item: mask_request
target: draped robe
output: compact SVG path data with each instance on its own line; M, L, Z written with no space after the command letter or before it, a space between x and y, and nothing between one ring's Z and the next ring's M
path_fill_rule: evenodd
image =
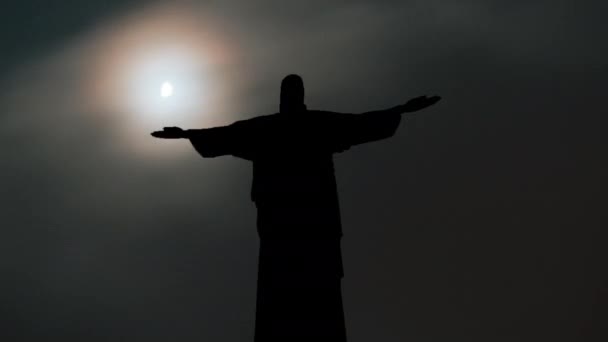
M255 342L324 340L331 341L347 341L341 295L341 280L343 272L340 242L342 231L338 198L332 154L347 150L352 146L391 137L400 123L400 114L383 113L347 114L322 111L305 110L294 113L280 113L239 121L227 126L192 131L191 141L195 149L204 157L231 155L253 162L253 182L250 196L258 209L257 228L260 240L256 310Z

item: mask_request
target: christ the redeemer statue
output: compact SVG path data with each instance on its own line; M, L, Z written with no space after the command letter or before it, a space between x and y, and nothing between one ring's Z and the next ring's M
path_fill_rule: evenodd
M413 112L435 104L441 97L417 97L404 104L387 109L359 114L349 114L307 109L304 103L304 88L302 78L296 75L289 75L282 80L279 113L244 120L222 127L183 130L177 127L167 127L162 131L152 132L153 137L175 139L180 138L189 139L198 153L206 158L230 155L253 162L253 179L251 198L257 208L257 228L260 239L255 331L255 342L333 341L344 342L346 337L341 291L343 272L340 244L342 232L333 160L333 154L347 150L352 146L391 137L399 125L402 113Z

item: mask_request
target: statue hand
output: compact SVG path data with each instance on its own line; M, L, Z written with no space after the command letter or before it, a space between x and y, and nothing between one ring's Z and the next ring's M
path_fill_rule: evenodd
M414 112L423 109L432 105L438 102L442 98L439 96L435 96L429 97L425 96L422 96L410 99L405 105L402 105L402 109L406 112Z
M152 136L157 138L170 139L175 139L186 138L186 131L178 127L165 127L164 126L163 131L156 131L151 133Z

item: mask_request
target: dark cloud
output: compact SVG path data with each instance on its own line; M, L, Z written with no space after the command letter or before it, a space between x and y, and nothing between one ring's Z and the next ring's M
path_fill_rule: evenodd
M23 63L36 60L41 54L45 54L60 48L85 30L93 29L98 24L129 9L154 2L147 0L132 0L88 2L69 0L59 0L51 2L42 0L35 0L21 1L9 0L2 3L2 10L5 15L0 24L0 39L3 53L0 58L0 74L3 78L14 73Z
M356 113L394 105L418 94L441 94L445 100L402 126L393 139L358 148L336 157L345 233L345 307L350 340L508 340L601 341L608 336L604 324L607 315L605 230L606 216L603 209L607 167L603 91L607 73L605 2L529 1L524 3L500 1L347 1L186 3L226 33L238 53L224 76L234 87L227 102L240 109L240 118L276 111L280 78L291 71L304 75L309 107ZM147 157L130 148L117 132L124 121L80 100L87 57L92 32L115 16L131 15L123 6L86 7L78 2L57 4L55 16L38 2L23 1L13 8L14 17L3 23L7 51L0 70L15 70L3 83L9 85L0 97L1 213L2 218L0 307L5 333L14 340L52 339L95 340L121 339L234 341L252 339L253 330L257 242L255 232L255 211L249 200L250 165L232 158L201 160L193 153L167 160ZM133 126L131 134L148 134L142 127ZM176 148L191 149L186 142Z

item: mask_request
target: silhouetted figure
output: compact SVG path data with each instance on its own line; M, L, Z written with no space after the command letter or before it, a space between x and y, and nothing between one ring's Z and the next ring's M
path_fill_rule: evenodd
M159 138L187 138L204 158L231 155L253 162L253 182L251 196L257 207L257 227L260 239L255 335L255 342L332 341L346 341L346 335L341 293L341 280L343 273L340 245L342 229L332 154L344 151L355 145L387 138L395 133L403 113L416 111L436 103L440 98L423 96L389 109L359 114L347 114L307 109L304 103L304 88L302 79L296 75L289 75L281 82L280 113L239 121L227 126L204 129L183 130L176 127L167 127L151 134Z

